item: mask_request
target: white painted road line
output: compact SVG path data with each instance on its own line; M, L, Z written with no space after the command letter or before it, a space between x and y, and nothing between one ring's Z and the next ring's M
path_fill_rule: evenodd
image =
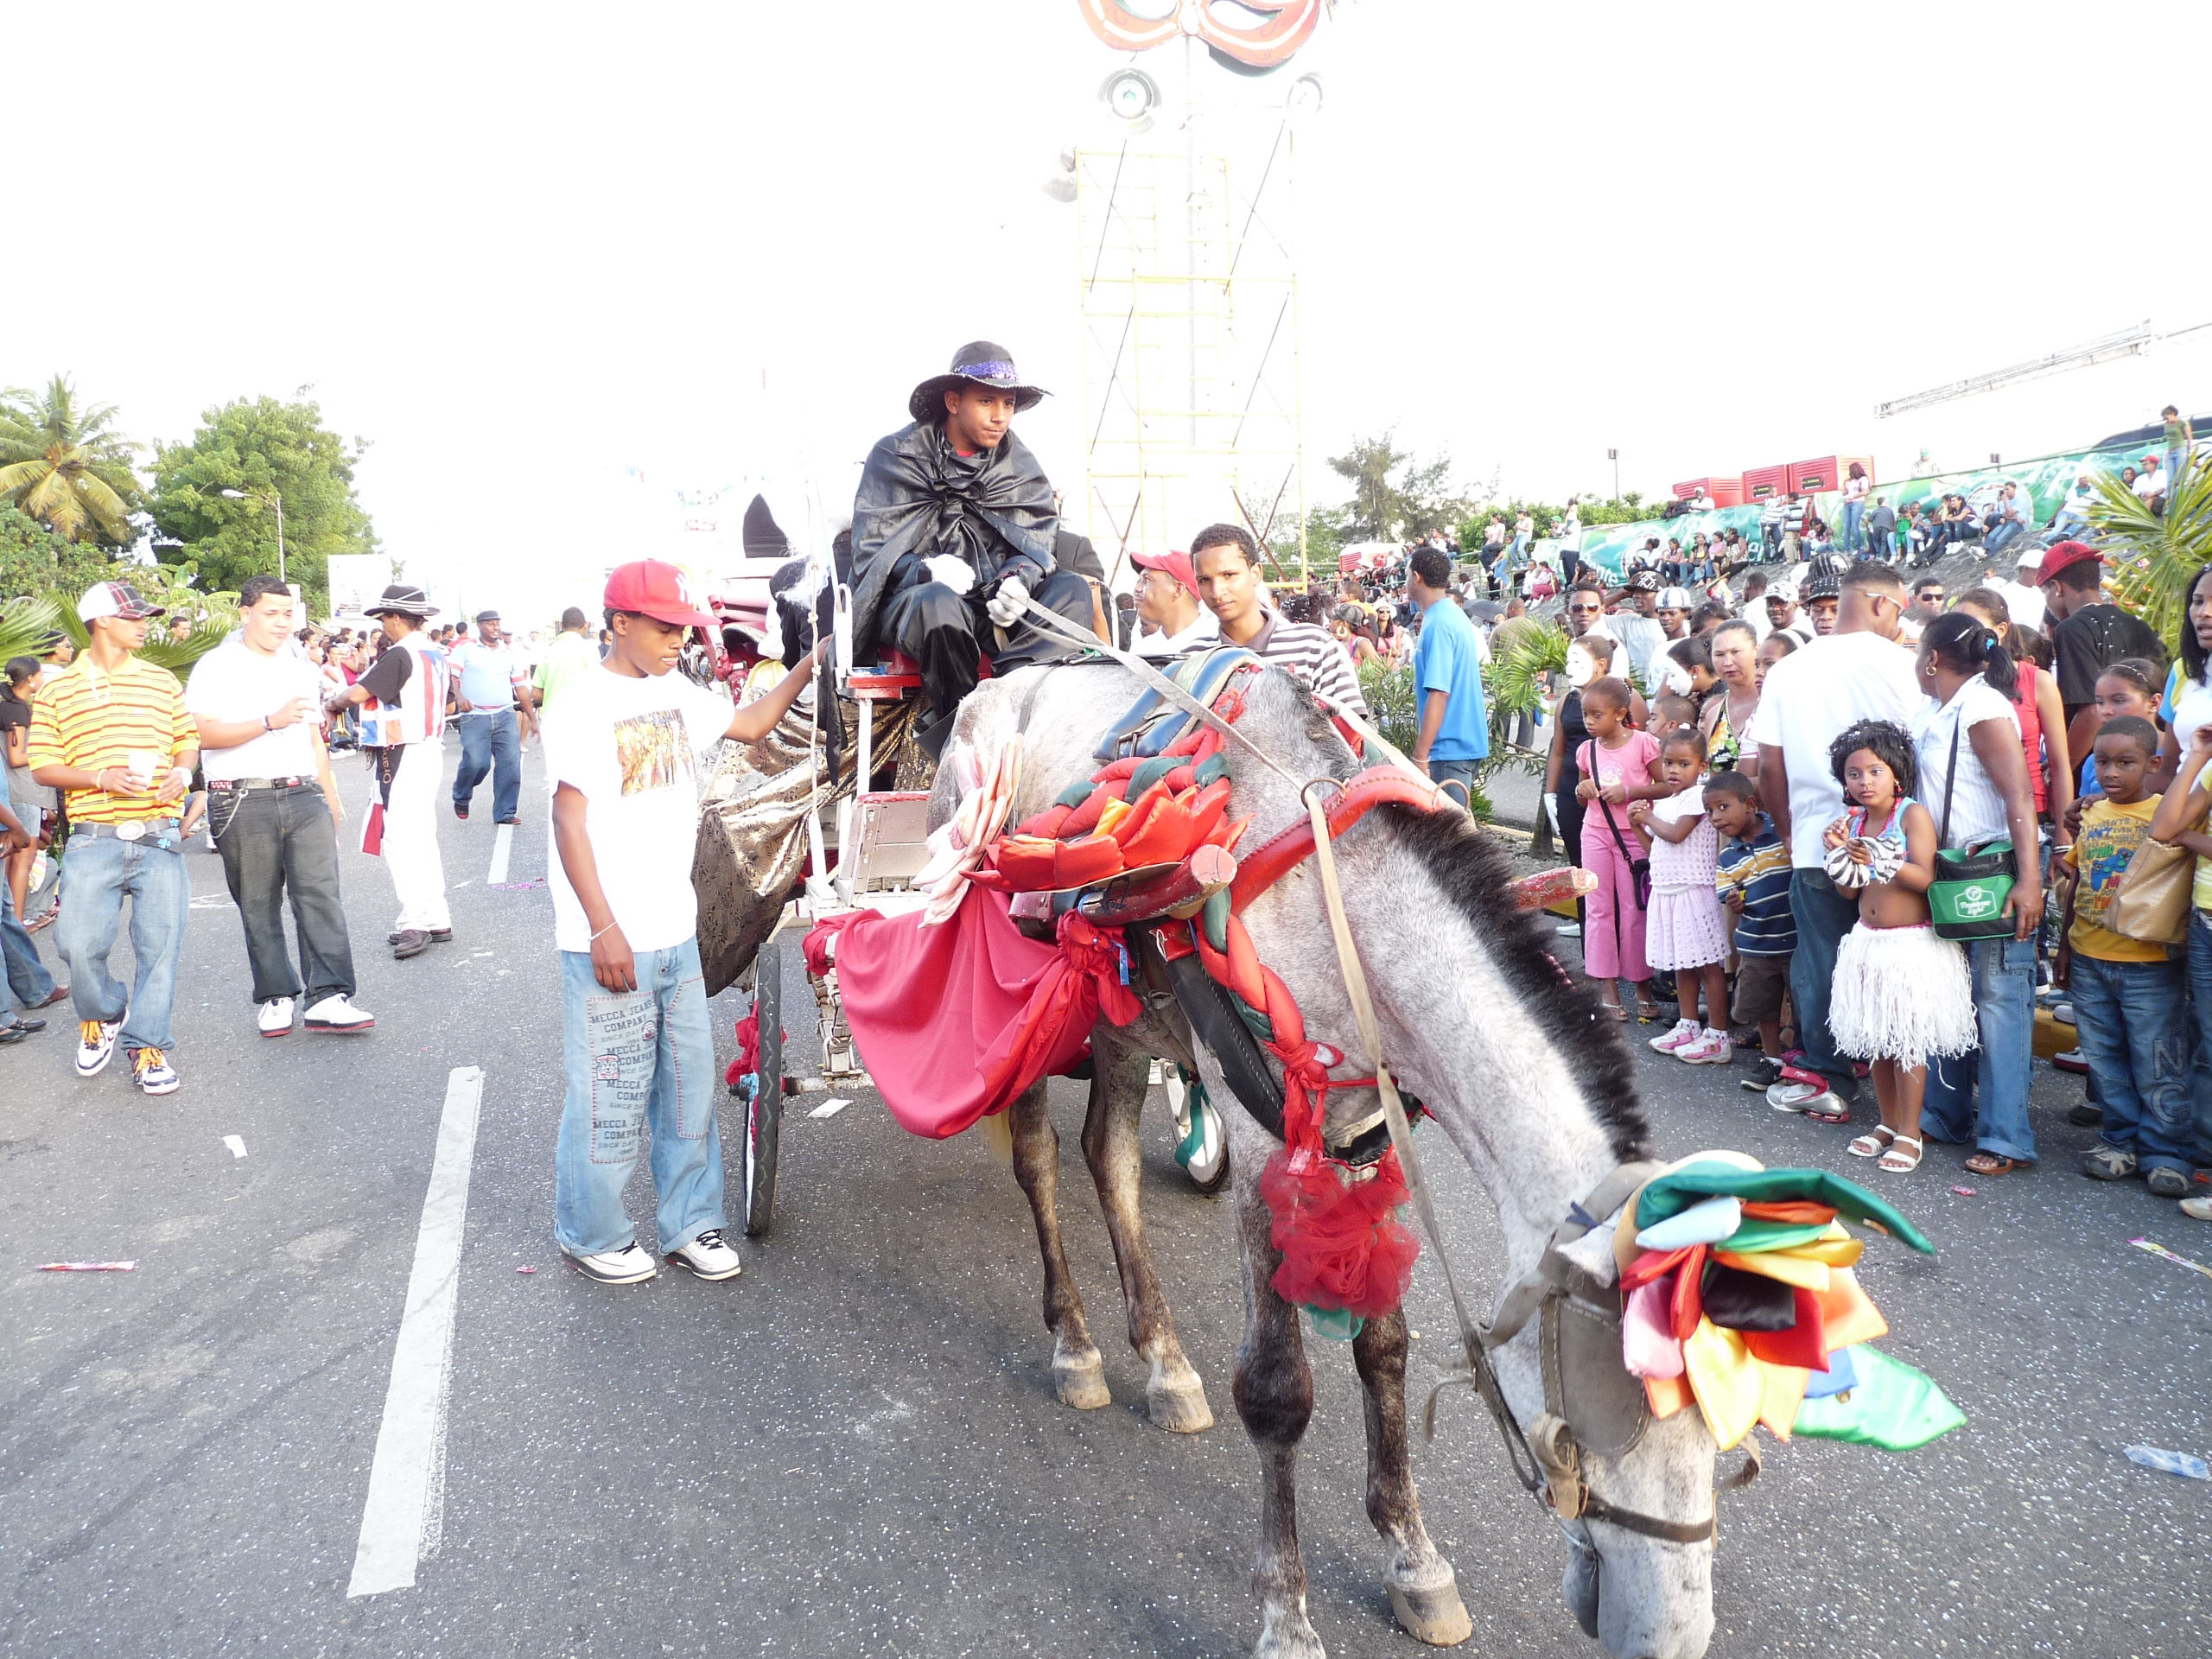
M487 882L493 885L504 883L507 878L514 825L500 824L496 827L494 848Z
M458 1274L483 1077L480 1069L467 1065L450 1071L435 1155L347 1595L357 1598L415 1585L418 1559L435 1550L442 1526L446 1409L457 1306Z

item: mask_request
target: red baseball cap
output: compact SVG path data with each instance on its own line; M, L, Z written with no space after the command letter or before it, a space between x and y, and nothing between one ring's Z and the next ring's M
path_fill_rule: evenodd
M610 573L603 594L603 603L609 610L640 613L672 626L717 628L717 619L701 607L690 579L674 563L648 559L625 563Z
M2069 539L2053 544L2047 551L2037 570L2035 585L2039 586L2054 579L2061 571L2084 561L2101 561L2101 556L2097 550L2082 542Z
M1160 554L1135 553L1131 555L1132 563L1141 568L1162 571L1171 575L1196 598L1200 594L1192 563L1188 554L1177 550Z

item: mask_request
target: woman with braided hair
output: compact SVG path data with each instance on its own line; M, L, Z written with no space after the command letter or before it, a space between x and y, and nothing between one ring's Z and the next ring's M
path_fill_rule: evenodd
M2006 906L2014 924L2011 935L1968 944L1980 1054L1930 1062L1923 1109L1928 1135L1942 1141L1979 1143L1967 1166L1972 1173L1993 1177L2012 1173L2037 1158L2027 1106L2032 1046L2036 932L2042 908L2043 872L2037 813L2014 705L2019 672L1997 630L1971 609L1961 608L1940 617L1923 632L1916 667L1929 696L1914 726L1922 798L1935 817L1942 847L1961 850L2010 838L2018 875Z

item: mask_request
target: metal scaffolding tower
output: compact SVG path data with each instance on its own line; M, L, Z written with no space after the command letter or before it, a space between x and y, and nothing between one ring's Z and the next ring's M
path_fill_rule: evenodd
M1271 114L1251 153L1266 156L1242 188L1230 155L1200 153L1195 133L1208 128L1233 137L1226 120L1200 127L1194 112L1179 135L1135 136L1115 147L1075 152L1086 437L1085 518L1110 573L1124 577L1124 553L1185 546L1193 531L1211 521L1243 522L1262 537L1297 526L1302 557L1305 510L1296 273L1289 241L1291 130Z

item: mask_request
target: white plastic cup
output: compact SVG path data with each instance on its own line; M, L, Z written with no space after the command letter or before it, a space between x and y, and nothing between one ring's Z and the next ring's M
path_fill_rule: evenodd
M151 784L160 763L160 757L151 751L130 751L127 757L127 766L135 786L143 789Z

